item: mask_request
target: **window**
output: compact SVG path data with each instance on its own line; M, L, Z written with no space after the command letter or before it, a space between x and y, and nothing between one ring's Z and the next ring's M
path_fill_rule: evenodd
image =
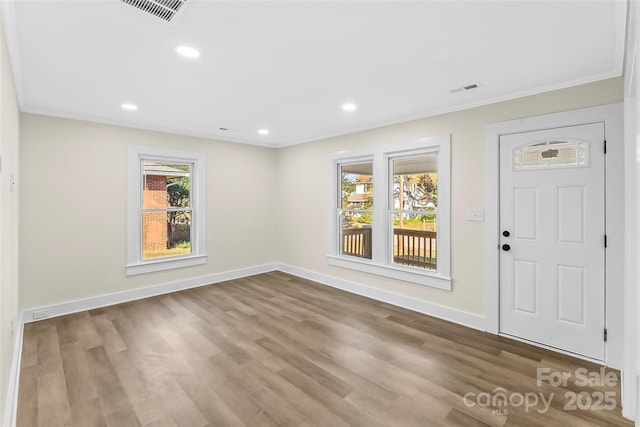
M142 232L142 259L146 260L177 255L191 254L191 226L192 210L190 201L191 195L191 179L193 163L170 163L147 160L141 160L142 178L142 204L141 208Z
M415 142L371 151L336 155L333 159L335 195L332 210L334 232L330 243L332 250L328 257L330 264L444 289L451 289L450 270L450 165L450 137L447 135L421 139Z
M513 152L513 169L522 171L525 170L533 170L545 168L578 167L588 167L588 142L575 140L554 140L552 141L544 141L524 146L516 147Z
M340 181L339 206L338 212L340 227L340 238L342 242L339 248L341 254L355 256L370 259L372 258L372 239L373 189L373 165L371 161L339 164Z
M437 270L437 205L438 201L437 186L437 170L438 156L437 152L426 155L392 158L390 168L393 172L392 184L390 189L392 205L390 210L391 236L392 259L393 263L432 270Z
M150 147L129 146L128 205L128 237L127 274L131 275L201 264L206 262L205 240L204 155L199 153Z

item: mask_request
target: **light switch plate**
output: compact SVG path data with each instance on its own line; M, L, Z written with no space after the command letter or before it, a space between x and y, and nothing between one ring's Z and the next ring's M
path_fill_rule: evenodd
M469 208L468 210L467 208L466 219L469 221L480 221L480 222L484 221L484 213L482 208Z

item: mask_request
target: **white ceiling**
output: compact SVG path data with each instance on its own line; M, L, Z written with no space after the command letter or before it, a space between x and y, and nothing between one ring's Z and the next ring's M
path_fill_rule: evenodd
M4 5L5 25L21 107L25 111L275 147L309 141L620 75L622 71L626 6L625 1L282 1L215 1L195 0L175 23L168 23L117 0L16 0ZM202 56L189 61L175 54L175 46L185 44L198 48ZM452 94L449 90L474 83L481 85L475 90ZM348 100L357 104L357 111L345 112L340 106ZM136 103L140 109L134 112L121 110L122 102ZM258 135L258 128L269 128L269 135Z

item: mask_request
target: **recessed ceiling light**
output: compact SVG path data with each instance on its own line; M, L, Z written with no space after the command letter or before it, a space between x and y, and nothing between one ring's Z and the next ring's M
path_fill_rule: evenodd
M353 103L346 103L342 105L342 109L345 111L353 111L357 109L357 106Z
M182 45L177 47L176 48L176 52L180 55L187 58L197 58L200 56L200 52L196 49L190 46Z
M262 128L264 129L259 129L258 132L260 135L268 135L270 130Z
M138 106L134 104L128 103L123 103L122 105L121 103L121 108L128 111L134 111L138 110Z

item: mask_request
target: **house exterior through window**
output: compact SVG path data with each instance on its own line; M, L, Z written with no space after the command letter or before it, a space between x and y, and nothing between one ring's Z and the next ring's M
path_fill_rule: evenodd
M392 225L392 261L396 264L416 267L437 271L437 256L438 214L437 210L438 196L438 152L432 152L425 155L415 155L391 159L390 169L393 173L390 221Z
M339 249L341 254L372 259L372 224L373 202L373 161L363 161L361 162L340 164L340 200L341 244Z
M144 160L142 164L143 176L142 187L142 246L143 260L168 256L191 254L191 218L192 214L190 202L191 190L191 176L192 164L170 164Z

